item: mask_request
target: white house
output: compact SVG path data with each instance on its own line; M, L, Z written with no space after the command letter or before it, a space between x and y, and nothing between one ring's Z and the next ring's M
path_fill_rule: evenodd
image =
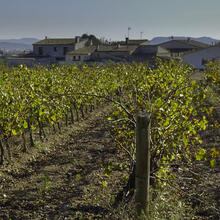
M204 66L208 61L215 60L220 60L220 46L213 46L211 47L199 50L189 53L185 54L183 57L183 63L188 64L189 64L193 65L195 69L203 69L206 67Z
M65 58L65 56L68 52L73 51L86 46L88 42L88 39L83 39L79 37L71 38L48 38L46 37L45 39L37 42L33 44L33 53L35 57L51 57L58 61L60 60L64 60Z

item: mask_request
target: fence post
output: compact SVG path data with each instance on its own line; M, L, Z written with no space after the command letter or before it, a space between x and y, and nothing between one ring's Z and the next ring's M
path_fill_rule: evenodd
M148 114L141 112L137 114L136 127L136 166L135 187L135 198L136 212L138 217L142 217L140 216L144 214L149 220L149 196L150 174L150 118Z

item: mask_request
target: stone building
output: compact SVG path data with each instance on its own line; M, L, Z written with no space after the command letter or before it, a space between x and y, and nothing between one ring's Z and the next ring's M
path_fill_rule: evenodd
M131 57L132 61L139 62L147 62L152 63L154 62L156 57L163 59L170 59L171 55L170 51L160 46L154 45L143 45L138 47L137 47L135 51L133 52Z
M73 51L86 46L88 42L88 39L81 39L80 37L70 38L48 38L46 37L45 39L37 42L33 44L33 55L36 57L51 57L55 59L56 61L65 60L65 57L68 52Z
M130 62L131 60L131 56L132 54L138 46L139 45L123 45L117 44L119 45L99 45L96 49L91 55L91 60L101 62L106 62L110 60L116 62Z
M68 52L65 57L65 63L80 63L90 61L92 53L96 50L97 46L93 45L92 41L90 39L90 43L89 41L88 46L83 47L72 51Z
M209 45L193 40L192 41L189 37L187 40L170 40L170 41L159 44L158 45L170 51L171 55L171 57L176 58L180 58L183 54L187 52L192 51L203 48L205 48L209 47Z

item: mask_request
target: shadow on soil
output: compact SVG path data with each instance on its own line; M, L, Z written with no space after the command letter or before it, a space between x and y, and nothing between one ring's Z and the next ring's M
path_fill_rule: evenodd
M82 204L80 200L85 195L84 188L90 184L90 181L88 176L100 170L100 164L117 153L117 149L111 144L110 138L106 136L104 130L97 130L94 132L87 132L82 136L73 144L72 142L67 146L58 147L54 153L46 156L34 162L30 162L26 165L27 169L22 169L18 172L7 172L18 182L20 182L19 187L15 187L17 190L10 190L2 201L0 199L0 211L1 209L0 219L49 219L57 219L61 216L74 216L78 213L89 216L94 215L102 216L108 212L107 208L97 205L85 204L85 200ZM74 205L72 205L74 200L78 202Z

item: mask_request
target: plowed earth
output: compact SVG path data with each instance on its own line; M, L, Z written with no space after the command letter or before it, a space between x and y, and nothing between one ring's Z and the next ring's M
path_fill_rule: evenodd
M109 216L109 208L117 191L125 181L121 168L119 163L123 156L116 148L105 125L106 118L111 109L108 105L97 111L90 114L85 120L81 121L62 129L62 134L51 135L43 144L44 146L42 150L31 149L25 154L18 154L16 160L11 161L10 165L6 165L0 169L0 219L20 219L24 220L41 219L102 219ZM105 170L109 163L113 166L114 178L107 177Z
M68 219L124 219L112 206L115 196L126 183L126 176L128 176L128 167L121 167L121 161L125 160L125 153L117 148L109 132L107 117L112 110L112 106L106 105L88 115L86 119L80 121L62 128L62 132L58 132L48 135L46 140L42 143L38 141L35 148L29 148L27 153L21 153L21 148L19 144L13 150L13 156L10 163L6 161L5 165L0 168L0 219L9 220ZM210 168L208 162L196 162L188 168L179 169L176 173L182 195L183 199L188 201L191 206L196 210L196 216L192 219L197 219L204 220L209 219L217 220L219 216L220 196L219 198L220 171L218 167L214 169ZM217 136L218 140L208 133L202 138L208 142L204 142L208 147L210 143L219 144L219 133ZM13 146L20 142L14 140Z

